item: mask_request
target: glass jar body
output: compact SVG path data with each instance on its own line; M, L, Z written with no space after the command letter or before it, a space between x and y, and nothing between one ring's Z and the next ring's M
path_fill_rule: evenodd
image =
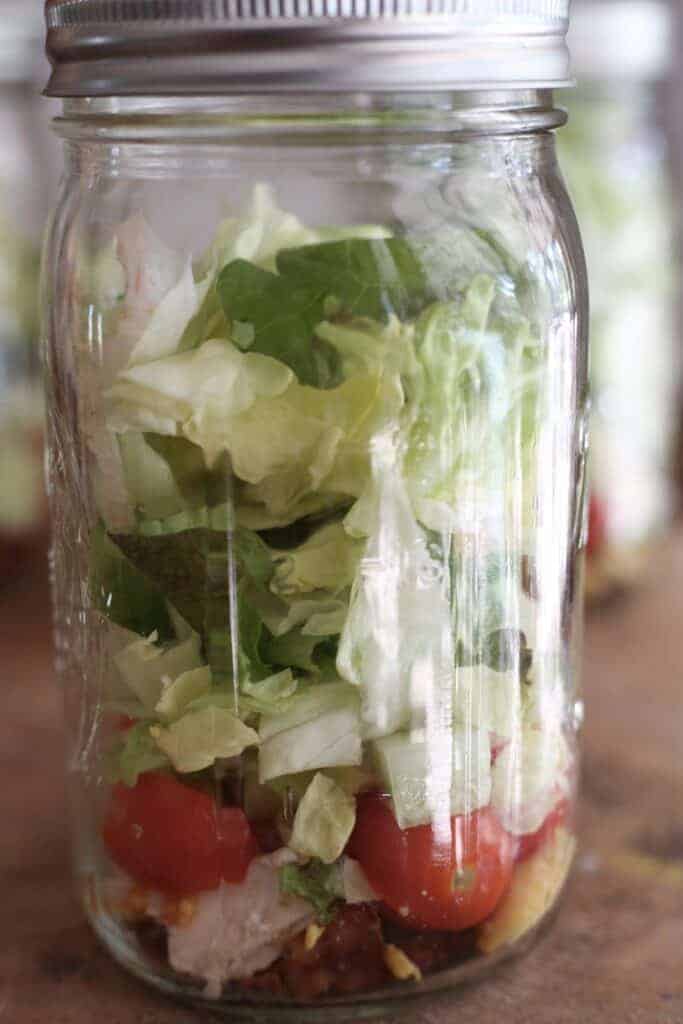
M68 108L69 170L46 246L45 296L58 668L65 689L77 867L88 915L114 954L135 972L173 993L215 1001L248 1019L358 1019L471 976L524 942L540 926L559 896L572 856L585 434L585 281L575 222L555 164L552 112L532 94L525 112L498 97L419 108L404 100L302 114L291 105L265 113L221 102L155 103L153 111Z
M673 475L680 365L677 337L677 267L674 204L659 91L655 82L635 78L618 81L589 80L569 101L570 119L560 141L562 162L581 225L591 287L591 382L593 398L591 460L591 507L587 567L587 596L601 598L617 588L632 585L646 572L651 547L671 523L676 505Z

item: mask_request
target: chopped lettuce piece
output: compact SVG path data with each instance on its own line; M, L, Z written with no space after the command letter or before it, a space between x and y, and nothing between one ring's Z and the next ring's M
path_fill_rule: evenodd
M436 820L444 813L443 798L449 798L448 816L469 814L488 804L491 797L491 750L488 734L482 730L454 728L447 736L447 742L435 743L426 732L421 738L399 733L373 741L373 745L379 769L392 797L397 822L402 829L427 824Z
M471 530L474 523L505 515L505 497L499 486L510 466L510 445L514 444L519 462L519 437L522 443L521 473L529 473L536 417L535 406L539 375L538 342L514 301L506 296L498 283L489 275L475 275L459 300L431 305L421 314L416 326L415 346L420 369L412 384L412 400L416 407L405 460L405 471L411 496L426 527L441 530L451 509L451 529ZM528 520L533 512L530 507L523 510Z
M538 830L552 809L568 788L568 769L570 757L566 739L559 729L542 728L525 722L523 726L497 756L493 769L492 804L505 828L514 835L524 835Z
M259 777L262 782L284 775L288 775L320 768L361 764L362 756L357 695L353 688L344 683L335 682L309 686L292 699L284 713L262 715L260 725Z
M509 257L505 251L489 233L473 228L468 223L459 223L450 217L436 229L413 237L412 244L434 290L440 298L455 299L460 295L474 275L482 274L497 277L507 275L512 269Z
M453 696L453 716L455 721L465 728L473 727L495 733L499 740L510 739L520 726L522 713L522 697L519 673L513 670L502 672L494 670L483 664L477 664L470 666L457 668L455 675L455 684Z
M256 353L243 353L228 340L213 339L202 344L198 349L177 354L145 364L131 367L120 373L108 396L111 409L109 418L112 428L119 432L146 428L146 417L150 410L156 415L169 420L175 425L171 433L183 432L188 439L203 448L210 466L226 448L225 437L232 420L251 406L259 398L275 396L284 393L292 379L292 372L281 362Z
M183 672L173 680L167 677L163 677L161 695L155 707L155 712L162 721L169 722L181 716L191 702L208 693L211 686L211 671L208 665Z
M293 213L280 209L276 204L273 190L266 184L256 184L245 217L225 219L219 226L216 237L204 261L210 266L224 265L235 259L247 260L266 269L275 270L275 256L280 250L309 244L318 240L318 232L305 226Z
M315 232L303 226L296 216L277 208L271 188L258 183L254 188L251 202L245 216L226 218L218 227L215 239L196 268L196 274L206 289L205 296L198 311L186 328L180 345L181 349L195 348L210 337L229 337L229 325L222 308L216 286L218 276L223 267L235 260L246 260L266 270L275 270L275 255L281 247L306 245L318 240ZM233 324L232 333L236 340L237 333Z
M271 735L262 742L259 752L259 778L262 783L281 776L322 768L349 765L359 765L362 760L362 749L358 708L343 707L322 713L316 718ZM289 715L288 710L282 717Z
M284 525L313 512L332 507L348 508L349 497L357 496L363 491L370 474L370 450L375 438L396 425L404 400L400 379L397 373L378 372L370 374L357 374L329 391L293 385L280 397L259 402L236 420L230 448L236 473L249 482L241 493L237 512L240 517L242 503L251 507L261 505L273 524ZM313 501L312 492L321 495Z
M175 632L163 590L128 559L123 551L99 525L90 536L90 591L94 607L114 623L140 636L147 636L155 631L163 642L175 639Z
M128 729L116 741L106 757L106 779L112 784L120 782L130 787L135 786L140 775L146 772L156 771L171 767L168 758L158 747L150 734L150 721L139 721Z
M159 748L168 757L176 771L183 773L195 772L210 767L218 759L238 756L248 747L258 743L258 734L227 709L210 706L201 709L188 712L165 728L155 725L150 727L150 734Z
M314 592L302 598L293 600L289 603L271 593L257 593L252 589L249 596L267 628L275 638L282 637L300 626L302 634L308 636L327 636L341 631L348 606L348 596L330 597L327 591Z
M342 859L342 875L345 903L359 903L376 902L380 900L380 896L371 886L359 862L348 856Z
M192 628L174 607L169 602L168 607L169 614L178 640L186 640L193 635L197 635Z
M104 425L96 414L84 415L84 431L87 441L93 494L96 510L106 528L113 532L131 530L135 525L135 516L124 476L117 437Z
M355 800L331 779L319 771L309 785L297 809L289 846L301 856L314 857L327 864L333 863L340 857L349 839L355 823Z
M150 714L154 711L162 695L164 678L174 680L184 673L202 667L198 636L192 635L187 640L165 647L157 646L155 633L148 638L140 638L121 650L113 659L119 673L131 692L138 698Z
M128 563L133 565L163 593L193 630L202 633L210 629L229 634L223 638L224 644L229 642L230 605L228 590L232 582L248 578L259 585L266 585L272 571L268 550L256 535L240 527L233 530L189 529L152 535L118 534L115 538L116 545L124 552ZM245 638L252 623L251 602L243 599L238 594L239 634Z
M242 685L242 691L249 696L262 702L266 705L272 703L276 704L294 696L297 690L298 684L292 673L291 669L287 669L267 677L257 682L245 681Z
M358 706L358 696L355 688L341 681L323 683L308 687L298 694L293 700L287 713L283 715L263 716L260 725L260 736L262 741L268 740L278 734L319 719L325 713L342 709L356 710ZM334 736L322 737L322 742L332 740ZM358 763L356 762L340 762L344 763Z
M207 621L206 642L207 658L216 672L230 677L236 675L240 681L249 680L260 680L269 675L271 666L263 660L262 647L264 632L262 621L257 611L245 596L244 587L240 584L237 589L236 600L236 608L237 614L234 633L232 629L223 625L221 620L230 619L233 611L227 598L225 606L221 603L215 603L212 609L220 623L217 627L209 627ZM237 651L234 650L234 640L237 640Z
M217 291L226 319L250 326L249 350L276 359L291 369L301 383L321 387L327 386L335 379L334 350L327 352L324 343L313 344L314 327L324 316L324 295L314 288L308 288L286 278L262 269L244 260L236 260L226 266L220 274L217 283Z
M451 611L444 562L432 554L426 533L415 519L393 439L388 438L373 451L374 488L372 510L366 521L370 533L351 594L349 611L339 643L337 669L341 677L359 687L365 738L387 735L408 726L422 727L428 707L437 718L446 713L451 701L454 666Z
M205 297L209 282L195 283L192 266L188 263L179 281L162 299L153 312L140 339L134 347L129 358L129 366L150 362L172 354L177 351L186 327L198 311Z
M398 372L405 377L415 376L419 369L414 348L414 325L404 324L396 317L391 315L387 324L371 320L358 319L349 324L324 321L316 326L316 335L330 344L339 353L343 377L348 378L358 372L375 372L379 366Z
M162 437L130 431L118 436L122 468L130 502L138 514L147 519L161 519L174 515L189 506L201 506L207 501L204 492L206 469L201 450L180 438Z
M183 272L183 257L160 240L142 215L138 213L132 216L117 229L115 241L116 256L122 270L125 287L122 301L114 308L111 329L114 343L102 346L102 381L111 382L116 373L123 368L151 321L158 306L178 283ZM117 290L121 287L121 272L111 266L112 279Z
M270 585L272 592L285 597L318 590L327 590L333 595L350 586L353 581L363 546L352 539L346 532L341 522L333 522L317 530L299 547L283 552L273 551L274 573Z
M304 635L301 630L295 629L283 635L265 639L263 643L264 656L271 664L287 666L301 669L306 672L313 673L319 672L319 667L315 659L316 648L322 643L327 641L327 637Z
M374 239L348 239L280 251L276 261L278 272L293 286L317 294L321 303L331 299L337 300L340 309L347 313L376 320L387 320L392 313L404 320L409 319L429 301L430 291L423 267L410 242L402 238Z
M343 886L338 865L326 865L316 859L305 865L293 864L283 865L280 870L280 888L282 893L298 896L309 902L315 909L317 919L324 924L333 919L335 904L344 897Z

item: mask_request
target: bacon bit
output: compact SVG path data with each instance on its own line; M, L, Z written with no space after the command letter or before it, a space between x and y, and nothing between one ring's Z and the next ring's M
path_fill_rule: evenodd
M365 903L342 908L333 920L328 924L312 949L306 950L306 933L301 933L293 939L277 966L287 992L298 999L310 1000L325 995L347 995L383 986L391 979L384 962L380 921L376 910Z
M309 952L314 949L317 943L324 933L325 929L313 921L306 929L304 942L305 950Z
M165 902L162 917L162 921L168 926L177 926L182 927L187 926L192 923L197 911L197 900L193 897L182 897L178 899L167 898Z
M422 973L417 965L411 960L406 955L400 948L392 944L389 944L384 947L384 961L387 967L393 976L401 981L412 980L419 982L422 980Z

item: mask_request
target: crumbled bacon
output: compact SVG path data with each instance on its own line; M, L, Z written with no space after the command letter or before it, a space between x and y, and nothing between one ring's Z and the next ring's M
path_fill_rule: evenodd
M284 991L296 999L310 1001L322 996L350 994L379 987L388 983L392 979L384 961L384 947L379 916L374 908L366 903L344 907L333 921L326 927L312 948L307 949L305 933L298 935L288 946L284 954L273 967L243 983L248 988L280 994Z
M475 929L459 933L451 932L424 931L418 932L411 929L404 929L393 923L385 922L384 927L385 939L397 945L420 970L423 975L444 969L472 955L475 950Z

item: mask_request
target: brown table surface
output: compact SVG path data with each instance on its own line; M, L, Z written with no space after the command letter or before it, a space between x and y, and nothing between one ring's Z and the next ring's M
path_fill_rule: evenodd
M419 1024L683 1024L683 532L662 553L656 584L593 617L586 631L586 718L581 850L573 882L557 924L528 956L501 968L496 977L414 1011L409 1020ZM84 921L70 886L62 775L59 693L51 677L48 600L40 571L33 579L0 591L0 670L4 679L0 727L0 1024L187 1024L214 1016L177 1006L124 974L99 947Z

